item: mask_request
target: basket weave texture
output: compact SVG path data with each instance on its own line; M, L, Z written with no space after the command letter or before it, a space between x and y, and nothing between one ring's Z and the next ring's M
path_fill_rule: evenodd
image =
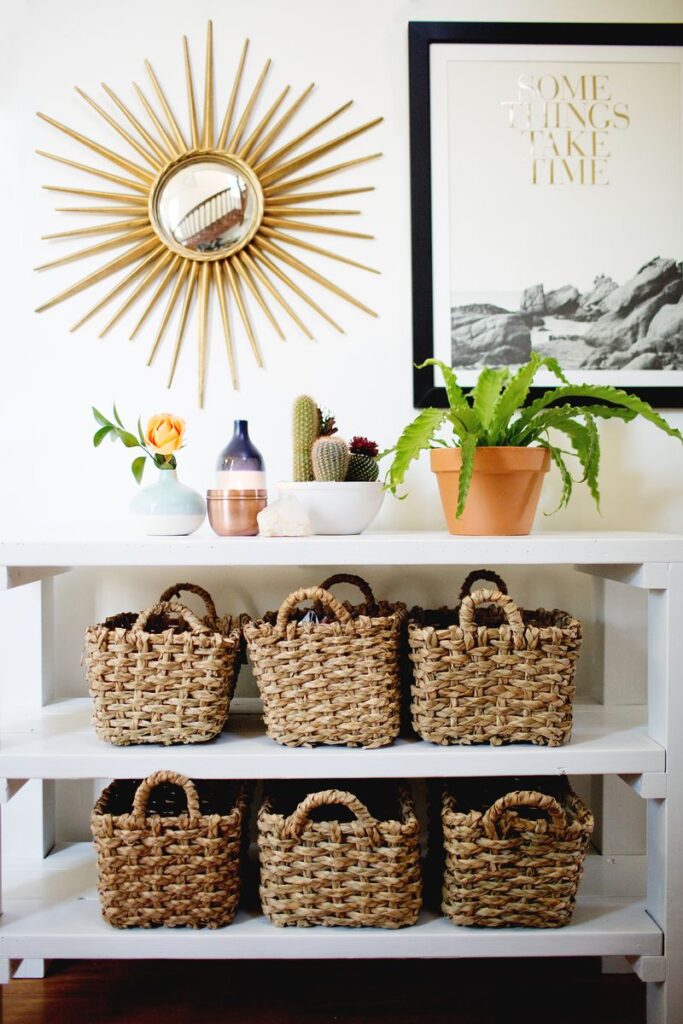
M442 819L445 864L442 893L442 912L457 925L493 927L516 926L550 928L563 926L570 921L584 861L593 827L593 816L567 784L564 794L557 798L535 790L509 792L492 803L485 811L470 809L471 801L459 802L457 790L446 789L443 796ZM533 818L526 815L529 807L543 813Z
M419 836L419 825L408 789L392 786L398 804L400 820L379 820L372 816L366 805L350 792L333 789L309 794L288 817L276 811L272 797L267 794L258 816L258 839L260 863L260 895L263 911L276 926L336 926L397 928L415 924L420 910L422 895ZM356 817L350 822L310 820L309 816L314 809L337 804L347 807Z
M440 744L464 744L528 742L557 747L571 738L575 666L582 638L581 623L563 610L521 610L508 595L504 582L494 573L478 569L466 578L457 608L426 612L418 608L411 610L408 625L408 638L413 671L411 711L414 729L423 739ZM482 577L497 584L496 589L481 589L469 594L471 584Z
M206 742L219 734L226 722L239 668L242 641L240 621L233 617L218 618L213 600L202 587L182 582L162 593L159 603L137 615L126 613L108 618L103 623L88 627L85 636L85 656L89 689L94 702L93 722L97 737L115 745L151 743L170 744ZM207 606L207 615L201 620L189 609L170 600L182 591L189 591L202 597Z
M116 927L190 926L216 928L230 923L236 912L240 890L240 857L247 803L244 786L233 787L224 783L193 783L184 776L170 771L160 771L141 782L115 781L105 789L92 812L91 824L98 865L98 887L104 919ZM153 813L153 805L164 813Z
M295 591L287 597L278 611L245 625L244 631L254 672L261 694L267 734L284 745L341 744L371 748L390 744L400 730L400 648L405 619L405 605L377 602L368 584L359 577L337 573L318 587ZM338 602L327 588L344 581L361 587L366 600L358 606ZM299 603L312 600L319 617L326 616L327 622L300 622Z

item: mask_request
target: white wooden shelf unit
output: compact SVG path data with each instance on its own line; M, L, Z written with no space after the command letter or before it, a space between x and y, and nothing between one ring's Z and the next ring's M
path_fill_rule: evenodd
M210 534L170 539L41 538L0 544L0 586L7 590L5 615L16 615L16 631L35 638L33 672L22 698L0 712L0 800L6 805L28 780L89 779L144 776L159 768L171 768L197 778L455 777L486 775L618 775L647 800L647 889L644 899L634 897L619 857L589 856L573 923L562 929L463 929L425 912L415 927L397 932L368 929L275 929L262 916L241 911L234 925L214 931L114 930L102 920L95 888L95 863L89 843L77 843L10 859L2 884L3 910L0 927L0 972L7 980L11 959L36 965L47 958L263 958L550 956L625 956L648 987L648 1024L679 1024L683 1019L683 859L683 746L676 734L683 719L683 537L641 533L541 534L520 538L450 538L443 533L403 533L295 539L219 539ZM48 684L52 575L83 567L149 567L310 566L365 569L374 566L429 568L448 564L466 569L482 566L566 566L648 592L648 706L578 704L571 744L553 749L528 746L445 748L410 739L373 752L340 748L288 749L266 738L258 717L247 714L249 701L238 702L226 732L215 743L193 747L112 747L97 740L90 727L88 699L51 702ZM27 587L31 600L12 603ZM24 845L35 844L35 834L28 829ZM38 833L49 835L45 822L39 822Z

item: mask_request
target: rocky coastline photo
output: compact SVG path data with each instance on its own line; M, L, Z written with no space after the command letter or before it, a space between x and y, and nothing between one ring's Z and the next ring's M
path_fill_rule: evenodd
M474 368L485 365L516 365L527 361L532 349L544 355L553 355L566 370L683 370L683 287L682 264L671 258L656 256L621 284L602 274L598 275L589 289L582 293L572 284L546 291L542 282L523 289L518 309L507 309L492 303L458 305L451 307L451 353L453 368Z

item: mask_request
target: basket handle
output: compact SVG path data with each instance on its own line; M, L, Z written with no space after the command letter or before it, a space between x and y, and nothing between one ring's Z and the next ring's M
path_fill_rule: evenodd
M218 617L215 604L210 594L203 588L197 584L187 583L178 583L167 588L162 594L159 599L159 603L164 603L169 602L180 595L182 591L193 593L201 598L206 605L208 616L212 621L216 621Z
M555 798L537 791L515 791L507 794L495 801L482 817L482 824L488 838L493 840L498 839L497 825L502 815L508 810L522 806L532 807L547 813L550 819L551 829L559 836L565 833L568 827L567 817L563 808Z
M170 770L159 770L141 782L136 791L133 802L133 813L136 818L146 818L149 799L153 790L162 783L171 783L183 789L187 800L187 809L190 819L201 817L199 798L195 785L190 779L183 775Z
M498 591L505 595L508 595L508 589L506 584L500 575L491 570L483 569L478 569L470 572L465 579L460 590L459 599L461 601L470 594L472 585L475 581L482 580L494 583Z
M475 612L479 605L491 603L499 606L503 612L510 626L515 629L524 630L524 624L520 610L512 598L498 590L491 590L483 589L467 595L462 599L459 614L459 624L462 629L471 629L476 627Z
M285 820L283 830L283 838L298 839L306 826L311 811L318 807L328 805L343 805L353 812L361 826L364 833L374 846L381 846L381 836L377 820L370 813L367 807L356 796L349 792L337 790L326 790L309 794Z
M140 612L132 628L138 630L143 630L147 624L150 617L154 614L159 614L170 611L178 615L179 618L184 620L193 632L207 632L207 627L191 610L182 605L168 602L163 602L155 605L147 609Z
M331 612L340 623L346 623L351 621L351 613L327 591L318 587L298 589L288 596L282 604L277 615L276 628L279 632L284 633L292 613L297 606L303 601L309 600L324 606Z
M329 577L320 584L320 589L329 590L333 585L344 583L350 584L357 587L362 593L369 607L374 610L378 607L372 588L368 582L358 575L346 573L336 573Z

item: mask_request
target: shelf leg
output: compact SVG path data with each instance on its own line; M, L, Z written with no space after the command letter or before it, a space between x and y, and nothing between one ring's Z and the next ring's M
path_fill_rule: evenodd
M4 985L9 984L11 977L11 964L9 959L4 958L0 958L0 985Z
M48 961L43 959L32 958L20 960L15 969L13 975L14 979L43 979L46 975Z
M679 1024L683 1019L683 868L680 850L683 845L683 745L680 734L683 717L683 564L668 564L668 588L650 592L648 598L648 688L649 734L666 749L667 799L647 801L647 839L648 851L647 910L663 931L668 967L666 980L662 982L650 981L647 986L647 1024Z
M0 623L0 648L2 652L2 702L29 712L38 710L53 698L54 636L54 612L53 579L49 577L0 594L0 607L10 610ZM5 856L9 858L45 857L54 844L54 783L31 780L13 800L6 816Z

